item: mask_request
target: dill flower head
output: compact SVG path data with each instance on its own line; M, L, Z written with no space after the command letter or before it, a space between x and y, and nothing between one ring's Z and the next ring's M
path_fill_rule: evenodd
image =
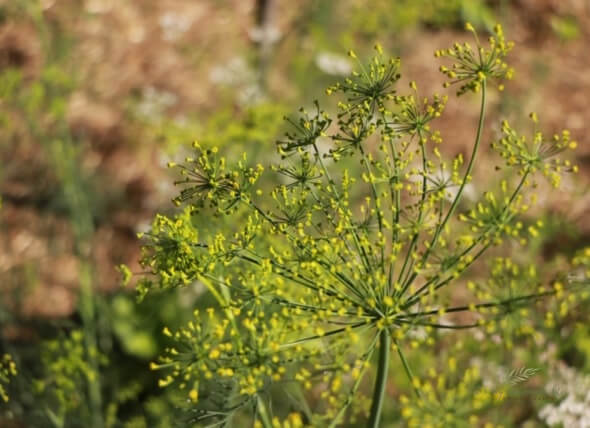
M342 97L335 120L316 103L313 113L301 109L299 117L287 119L291 128L276 145L282 160L269 168L271 188L260 185L265 168L249 165L245 156L232 167L216 148L204 149L197 145L195 155L177 167L184 179L176 183L183 188L174 202L185 205L183 211L171 217L158 215L146 237L141 263L147 273L139 285L140 293L185 286L199 281L209 290L217 305L195 313L195 319L179 330L163 329L171 344L151 368L162 371L160 387L176 386L182 393L194 421L220 422L245 409L255 409L255 416L266 428L272 424L267 398L279 387L294 385L319 397L304 422L316 426L368 418L370 426L378 426L390 353L394 349L422 404L439 400L433 390L422 388L405 357L404 347L432 346L434 331L477 328L491 330L503 319L517 311L516 324L526 315L522 309L544 296L560 296L559 287L540 290L537 278L525 279L521 270L515 270L509 256L496 259L489 280L472 281L470 302L456 302L449 290L466 283L461 278L486 252L512 238L525 245L525 236L534 236L541 224L524 225L520 217L532 203L530 176L545 169L539 162L525 163L511 136L498 147L510 154L507 168L514 173L495 189L491 186L477 201L466 203L463 197L470 181L485 122L486 84L492 78L506 78L512 73L502 60L510 48L498 27L488 49L457 45L439 55L456 58L452 77L463 85L460 92L480 90L482 106L471 156L445 160L443 138L434 126L443 114L446 96L420 97L416 83L411 83L409 93L398 93L400 59L386 60L379 45L367 68L359 62L359 71L327 91ZM471 372L457 387L470 402L469 407L480 409L495 401L490 392L467 394L477 377ZM362 382L368 372L375 372L375 387L372 400L362 399ZM205 224L197 222L201 211L214 213ZM332 145L327 152L319 149L319 139ZM450 320L457 313L465 313L462 319ZM568 168L552 169L558 175ZM552 151L540 150L542 158ZM511 280L508 289L499 285Z
M232 170L227 166L225 158L218 156L218 149L216 148L202 150L200 145L196 140L192 145L196 150L196 157L186 157L185 164L178 165L172 162L167 165L171 168L178 167L184 179L176 182L184 187L179 196L172 200L178 207L184 202L189 200L198 201L199 207L207 206L221 212L230 211L238 202L240 196L256 182L263 169L261 165L253 167L247 165L246 153Z
M467 42L462 44L456 43L450 48L436 51L434 56L450 58L453 62L452 67L441 66L440 71L448 77L449 81L445 82L445 88L455 83L460 85L457 95L461 95L467 92L479 92L484 81L496 80L501 81L505 79L509 80L513 77L514 71L504 60L513 47L515 43L506 41L502 28L499 24L494 27L494 33L488 40L489 44L488 49L482 46L475 30L471 23L466 23L466 30L474 34L475 48ZM498 88L503 91L504 85L499 82Z
M577 142L572 140L569 130L564 130L559 134L555 134L550 138L545 137L537 128L538 118L536 113L531 113L530 117L534 125L533 134L531 139L517 133L506 121L502 121L502 138L492 144L492 148L499 153L508 166L514 166L519 168L522 175L539 171L549 180L554 187L559 187L562 172L578 172L578 167L569 160L557 156L568 150L574 150L577 146Z

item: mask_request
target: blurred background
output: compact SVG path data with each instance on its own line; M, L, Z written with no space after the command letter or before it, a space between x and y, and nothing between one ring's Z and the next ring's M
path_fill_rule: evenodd
M547 226L529 256L541 263L556 256L568 257L590 242L590 138L587 133L590 114L590 1L584 0L144 0L0 0L0 352L13 354L22 375L10 384L13 397L0 422L4 426L87 426L86 417L96 426L169 426L170 400L155 384L155 378L146 368L162 347L160 333L163 325L178 325L192 311L178 311L178 307L192 308L203 290L194 289L168 294L138 305L131 289L122 289L116 266L124 262L137 273L141 247L136 233L147 230L155 213L173 213L174 177L166 170L166 162L183 159L195 138L205 146L218 146L230 157L245 151L262 163L274 155L274 142L284 131L283 116L324 97L324 89L353 70L346 50L353 48L361 59L369 57L374 42L381 42L386 53L402 57L402 87L414 79L423 95L442 91L443 78L433 57L434 50L472 38L462 30L467 20L483 33L502 22L508 39L516 42L510 61L517 73L503 93L492 91L487 142L496 135L500 118L508 118L515 127L526 125L528 112L538 111L543 130L550 134L567 127L579 144L576 155L581 174L562 183L565 191L543 199L539 208ZM446 157L469 152L477 119L479 100L467 96L458 101L451 96L441 127ZM573 320L561 352L575 369L587 373L590 366L590 331ZM63 397L51 395L53 386L85 389L89 402L64 403ZM100 353L89 361L71 361L77 354L70 350L96 346ZM485 178L498 160L484 152L477 175ZM64 360L64 367L83 367L80 380L52 363ZM102 384L94 391L83 384L99 371ZM39 404L40 397L60 411L49 412ZM64 386L61 377L76 379ZM82 330L82 339L70 332Z

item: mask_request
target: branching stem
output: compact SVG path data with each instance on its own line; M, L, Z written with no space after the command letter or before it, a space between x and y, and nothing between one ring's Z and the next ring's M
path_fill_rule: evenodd
M481 85L481 103L480 112L476 137L470 161L469 162L463 179L455 197L446 215L441 224L439 224L431 241L422 258L420 265L424 265L428 259L428 257L436 245L440 235L444 229L447 223L453 214L460 200L461 200L464 189L470 179L472 171L480 144L485 120L486 110L486 81L484 80ZM414 272L404 284L403 289L405 291L416 277L417 273Z

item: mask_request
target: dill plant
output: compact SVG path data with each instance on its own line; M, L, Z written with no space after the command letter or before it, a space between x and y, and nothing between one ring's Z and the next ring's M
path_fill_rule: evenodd
M490 281L470 280L465 288L471 296L468 304L456 303L450 288L465 285L464 272L492 248L514 240L521 246L538 233L540 222L520 219L535 202L536 176L544 176L557 188L562 173L576 171L576 167L558 155L576 145L567 131L549 138L538 131L536 114L530 114L534 127L531 139L502 122L502 134L491 146L502 158L509 177L500 181L499 191L489 190L473 205L463 201L464 190L471 181L485 123L487 90L493 83L500 89L513 72L504 60L512 47L498 25L485 47L469 24L476 46L464 43L434 53L451 63L439 69L450 79L444 86L458 85L457 95L478 94L481 104L474 145L467 163L461 155L449 162L442 157L442 136L430 123L442 115L447 96L422 97L413 81L408 94L397 93L400 60L386 58L378 45L373 59L344 81L327 89L328 95L342 95L335 118L315 104L311 112L301 109L299 117L287 119L292 129L276 144L282 160L270 168L275 185L269 190L259 182L265 167L251 164L245 155L233 166L214 148L204 148L195 141L195 154L181 164L169 164L180 172L180 194L173 200L183 211L173 216L158 215L145 239L141 263L145 271L137 286L140 294L203 282L218 304L195 312L193 321L176 331L163 329L171 344L150 368L162 371L160 387L175 386L187 404L191 423L223 424L251 409L257 426L336 426L344 421L367 421L369 427L379 427L391 353L396 354L414 389L415 398L401 397L402 414L413 427L422 423L454 425L468 422L472 413L502 401L503 393L483 390L476 369L470 369L452 385L441 379L442 392L415 377L402 345L415 341L411 333L419 328L429 333L422 341L433 345L433 331L452 329L484 328L487 332L502 331L501 321L513 313L526 318L526 307L547 295L574 300L578 289L558 281L539 288L539 281L514 281L521 286L503 287L505 275L517 275L508 257L496 259ZM293 412L270 395L280 387L289 393L296 385L315 398L315 408ZM461 411L423 415L455 399L465 401ZM366 373L373 373L373 393L371 398L361 396ZM209 213L207 225L195 221L197 212ZM464 312L463 321L450 323L447 316Z
M106 357L99 353L94 349L87 349L83 330L75 330L57 339L44 341L40 348L40 357L43 369L43 375L33 381L33 391L37 400L45 405L45 411L49 420L56 427L65 427L67 422L86 420L92 420L94 410L91 400L86 399L83 393L87 385L97 381L99 377L99 372L88 359L87 352L91 353L93 358L103 366L107 363Z

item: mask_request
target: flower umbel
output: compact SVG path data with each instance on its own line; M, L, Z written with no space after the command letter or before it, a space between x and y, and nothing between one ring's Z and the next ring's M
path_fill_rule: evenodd
M531 113L530 117L534 124L533 136L530 142L526 136L519 135L505 120L502 124L502 138L492 144L492 148L498 152L508 166L519 166L521 174L533 173L539 171L549 180L554 187L559 187L562 172L578 172L578 167L569 160L557 157L566 150L574 150L577 146L577 142L571 139L569 130L563 130L560 134L556 134L551 138L546 138L541 132L536 130L537 118L536 113Z
M513 77L514 71L504 60L507 55L513 47L513 42L506 42L502 28L499 24L494 27L494 33L489 39L489 45L487 49L482 46L473 26L467 22L466 30L472 32L476 43L475 48L466 42L462 44L455 43L452 48L435 51L435 57L448 57L454 61L451 67L441 66L439 70L451 80L445 83L445 88L453 84L461 84L457 94L461 95L467 92L478 92L481 88L483 82L495 79L501 81L505 78L509 80ZM498 83L500 91L504 88L503 83Z

